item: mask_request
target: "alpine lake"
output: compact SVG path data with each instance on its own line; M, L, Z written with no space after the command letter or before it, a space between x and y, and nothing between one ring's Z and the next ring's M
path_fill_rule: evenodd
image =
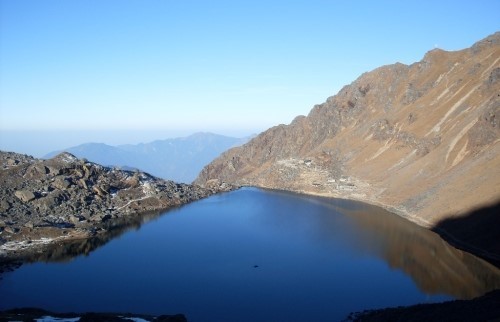
M3 273L0 282L0 310L21 307L37 307L56 312L128 312L157 315L183 313L189 321L337 321L346 318L350 312L388 307L437 302L453 299L470 299L500 287L500 270L485 261L451 246L436 234L383 209L359 202L302 195L292 193L252 188L243 188L237 191L216 195L163 213L142 216L95 238L53 246L50 252L34 257L15 270Z

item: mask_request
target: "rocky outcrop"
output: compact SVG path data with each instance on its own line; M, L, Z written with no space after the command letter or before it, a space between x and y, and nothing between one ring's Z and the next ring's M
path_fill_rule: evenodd
M36 161L36 159L31 156L26 155L13 152L4 152L0 153L0 166L3 170L18 166L23 164L32 163Z
M232 190L235 186L216 181L206 189L196 185L182 184L156 178L146 173L137 171L125 171L106 167L80 159L68 153L63 153L49 160L39 160L14 153L0 152L2 167L0 171L0 256L41 244L46 244L55 240L81 238L92 236L109 226L110 222L148 212L166 209L184 204L219 192Z
M308 116L299 116L290 125L279 125L264 132L243 146L229 150L204 168L195 182L201 184L214 179L245 185L250 185L366 201L384 207L426 227L433 227L445 218L461 218L474 209L497 203L500 198L500 83L500 33L496 33L466 49L454 52L435 49L427 53L421 61L408 66L400 63L379 68L364 74L321 104L314 106Z

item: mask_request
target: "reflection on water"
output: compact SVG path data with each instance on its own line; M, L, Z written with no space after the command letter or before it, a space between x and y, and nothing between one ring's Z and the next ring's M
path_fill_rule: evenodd
M104 245L110 241L120 236L129 231L140 229L142 225L160 217L163 213L159 212L150 212L136 216L128 216L116 219L104 226L106 231L101 232L94 237L87 239L71 240L58 244L50 245L45 252L41 253L32 254L26 257L24 261L28 263L39 262L62 262L69 261L78 256L83 255L87 256L93 251Z
M448 294L461 299L470 299L484 294L489 291L500 288L500 270L491 264L466 252L457 249L451 246L438 235L403 218L390 213L380 208L361 203L343 200L320 199L316 200L326 207L330 207L341 213L345 214L354 221L357 228L361 230L361 235L352 237L352 244L357 246L360 251L375 255L383 259L393 268L401 269L411 277L421 290L429 294ZM328 227L328 223L324 221L324 227Z
M127 216L116 219L102 226L106 230L102 231L92 238L84 239L68 240L46 246L43 252L34 252L27 254L21 259L0 261L0 281L3 273L13 271L26 263L47 262L68 262L79 256L87 256L93 251L106 244L110 241L118 237L131 230L139 230L142 225L159 217L165 213L153 211L144 213L139 216Z
M0 285L0 309L23 306L37 306L56 311L129 311L157 314L182 312L194 321L310 320L327 321L343 319L350 311L446 300L450 298L473 298L500 287L500 270L489 263L452 247L434 233L377 207L351 201L299 195L290 193L248 188L219 195L172 210L165 217L155 213L114 223L107 233L88 240L76 241L53 247L48 254L38 254L26 260L35 263L6 274ZM76 294L75 298L67 298L68 287ZM55 264L40 264L35 262L59 262Z

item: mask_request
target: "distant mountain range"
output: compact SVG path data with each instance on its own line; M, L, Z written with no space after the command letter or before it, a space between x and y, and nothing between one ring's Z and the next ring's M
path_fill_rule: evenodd
M210 133L203 133L199 132L186 137L159 140L148 143L121 145L113 146L101 143L87 143L61 150L52 152L44 156L44 158L51 158L64 151L68 152L80 158L85 158L93 162L110 166L117 166L127 169L139 169L155 176L179 182L192 182L204 166L209 163L223 152L229 149L246 143L250 138L236 138Z

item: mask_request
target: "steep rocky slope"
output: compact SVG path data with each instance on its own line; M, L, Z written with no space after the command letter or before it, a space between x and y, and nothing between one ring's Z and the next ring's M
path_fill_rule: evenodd
M299 116L290 125L279 125L262 133L245 145L230 150L204 168L195 182L201 184L214 178L238 184L251 185L360 200L381 205L421 225L433 227L445 219L459 218L477 208L497 203L500 197L500 31L466 49L454 52L435 49L427 53L421 61L408 66L400 63L384 66L362 75L324 103L314 106L308 116ZM489 232L500 235L498 226L482 228ZM498 242L488 251L500 253Z
M10 255L14 252L63 239L87 238L96 234L117 222L121 222L124 217L131 217L147 212L162 210L206 197L217 192L231 190L233 186L215 181L209 189L195 185L181 184L160 179L143 172L126 171L109 168L77 158L69 153L63 153L49 160L39 160L19 154L0 151L0 159L2 166L0 173L0 257Z

